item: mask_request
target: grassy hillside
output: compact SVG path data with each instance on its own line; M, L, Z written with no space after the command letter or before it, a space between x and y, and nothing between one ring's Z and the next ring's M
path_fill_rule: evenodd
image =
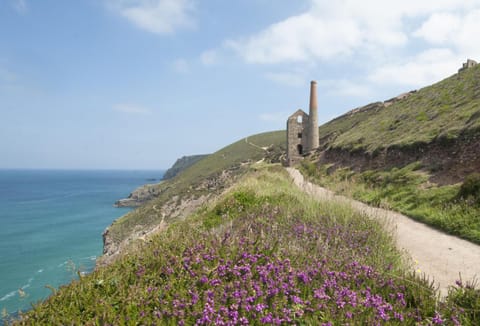
M341 148L350 150L359 149L370 152L392 146L404 146L423 142L427 143L437 138L457 138L461 133L479 129L480 125L480 64L463 72L452 76L431 86L423 88L405 98L385 107L382 102L372 104L356 112L352 112L331 121L320 127L319 132L323 146Z
M173 209L186 200L193 200L202 196L211 196L217 194L234 182L236 177L243 174L251 164L262 159L273 160L278 160L279 156L285 151L285 131L275 131L255 135L238 141L212 154L205 157L171 179L165 181L157 186L158 197L122 217L114 222L109 229L109 235L114 242L118 243L130 236L134 231L149 229L159 224L165 211L160 210L167 204ZM167 210L166 219L170 218Z
M246 164L258 161L263 159L269 155L280 155L280 153L285 151L286 136L285 131L275 131L255 135L242 139L208 156L197 163L190 168L182 172L174 181L174 185L185 184L194 184L204 179L221 173L222 171L233 168L241 168L242 164Z
M37 305L16 324L23 325L58 325L62 324L115 325L213 325L282 324L312 325L435 324L456 324L473 325L480 322L475 312L480 306L479 294L469 286L459 285L451 290L448 298L443 302L438 301L435 291L428 283L408 271L391 238L378 223L354 212L350 207L333 202L318 203L295 188L281 167L257 165L223 196L185 220L176 222L129 255L122 257L111 265L84 276L57 291L45 302Z
M198 161L209 155L207 154L204 154L200 155L196 155L184 156L176 160L176 161L165 173L163 177L163 180L167 180L172 178L179 173L184 170L196 163Z
M422 165L418 162L399 168L376 170L368 170L361 172L356 172L349 168L341 168L329 173L329 165L320 166L305 160L300 168L302 172L310 181L332 190L339 194L348 196L372 205L400 212L416 220L427 224L447 233L455 235L480 245L480 176L468 177L463 184L459 184L440 186L429 182L429 175L426 171L421 169Z

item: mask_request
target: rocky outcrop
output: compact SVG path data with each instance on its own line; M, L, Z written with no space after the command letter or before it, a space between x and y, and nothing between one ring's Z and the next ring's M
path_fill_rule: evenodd
M116 206L129 206L140 207L136 210L152 223L140 222L124 235L120 236L115 234L115 222L103 232L103 255L97 259L97 266L107 265L123 254L135 249L137 244L148 240L150 236L162 231L170 222L184 218L209 201L215 198L231 186L245 170L244 168L254 163L249 159L239 164L205 178L194 184L190 184L188 191L180 191L175 186L171 186L170 181L154 185L144 185L135 190L128 198L117 201ZM135 214L134 210L128 214Z
M119 200L115 202L114 206L119 207L137 207L159 195L162 190L160 184L148 184L141 186L133 191L127 198Z
M99 267L107 265L123 254L127 253L131 250L135 250L137 244L148 241L149 237L164 230L170 221L184 218L189 215L212 198L216 198L212 193L203 195L197 197L194 195L189 195L182 197L178 195L174 196L162 205L151 203L142 208L149 211L151 218L159 221L149 226L140 224L135 226L133 230L129 233L127 237L121 240L116 239L111 230L111 226L106 228L102 235L103 239L103 255L97 259L96 265Z

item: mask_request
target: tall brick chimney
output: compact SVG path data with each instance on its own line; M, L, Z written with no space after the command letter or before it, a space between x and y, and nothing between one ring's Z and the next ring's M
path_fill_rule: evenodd
M307 151L311 151L319 147L319 142L318 119L318 115L317 92L317 81L311 81L310 92L309 120L308 124L308 128Z

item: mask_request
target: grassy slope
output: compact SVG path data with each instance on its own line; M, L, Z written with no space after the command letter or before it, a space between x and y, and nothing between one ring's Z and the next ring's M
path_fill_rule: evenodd
M339 193L362 201L370 205L395 210L438 229L476 243L480 245L480 206L467 197L467 201L458 197L460 185L437 186L428 182L428 174L418 168L422 166L417 162L404 167L378 171L368 170L361 173L355 172L347 168L338 169L334 172L327 173L327 167L318 167L310 162L304 161L301 167L302 172L313 182Z
M385 108L381 108L381 104L377 105L378 110L367 110L353 114L340 117L320 127L320 139L329 140L324 143L325 146L349 149L360 149L372 152L377 149L384 148L394 145L403 146L419 142L429 142L438 137L455 138L464 130L477 130L480 126L480 64L464 72L452 76L431 86L420 89L416 93Z
M468 312L462 314L454 302L466 308L480 305L478 294L464 287L452 291L449 299L444 303L438 302L434 291L428 283L407 272L390 236L385 234L380 224L356 213L349 207L332 202L317 203L294 187L281 167L269 166L263 168L258 166L224 196L185 220L176 222L137 251L60 289L45 302L34 307L19 324L116 324L165 324L169 325L218 324L229 321L233 324L270 324L274 323L316 325L329 322L340 325L345 323L364 324L429 324L433 321L459 319L467 326L479 321Z
M209 155L207 154L202 154L200 155L195 155L185 156L181 158L176 160L172 167L169 168L165 173L163 177L163 180L167 180L172 178L179 173L184 170L187 169L194 164Z
M205 194L210 193L215 190L202 188L201 186L206 180L220 176L224 170L232 169L232 175L241 175L249 164L242 165L242 163L254 162L263 159L266 155L265 151L250 144L254 144L261 147L272 146L272 150L278 152L284 150L285 144L285 131L273 131L248 137L248 143L243 139L236 142L204 158L180 173L172 179L165 181L158 185L161 190L161 194L156 198L147 203L117 220L111 225L109 233L116 242L123 240L137 228L147 228L160 223L161 217L155 207L160 207L176 195L181 198L190 197L198 197Z

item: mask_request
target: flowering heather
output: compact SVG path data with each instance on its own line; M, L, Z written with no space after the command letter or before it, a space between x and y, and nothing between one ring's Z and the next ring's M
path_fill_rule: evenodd
M283 175L264 172L256 176L264 180L245 182L244 186L228 194L214 207L206 209L189 219L177 223L145 245L135 254L127 255L109 267L97 271L61 289L47 301L28 313L20 323L131 325L245 325L256 324L279 325L288 324L343 325L423 324L438 325L458 324L463 317L461 310L436 301L435 292L427 283L404 271L391 240L375 222L356 215L338 204L318 205L291 189ZM212 223L220 216L225 223Z

